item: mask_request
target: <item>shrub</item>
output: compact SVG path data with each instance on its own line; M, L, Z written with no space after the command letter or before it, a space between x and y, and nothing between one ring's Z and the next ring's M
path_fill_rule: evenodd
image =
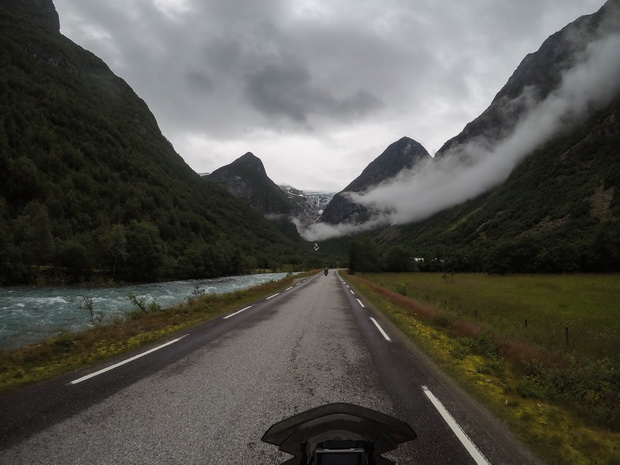
M87 310L89 314L89 318L91 323L93 327L100 327L103 323L104 316L103 312L99 311L95 312L94 307L93 299L90 297L83 297L81 307Z
M74 338L74 334L67 330L63 329L58 332L58 335L50 340L51 344L55 346L59 346L67 348L71 348L75 345Z
M586 363L573 361L566 365L546 368L539 362L533 361L524 365L525 374L517 387L518 394L525 398L533 398L560 401L570 405L583 414L615 429L620 429L620 371L617 363L612 359L605 359Z
M394 291L404 296L408 296L408 291L407 284L405 283L399 282L394 285Z
M136 308L138 310L143 313L149 313L162 311L163 307L154 299L147 302L147 298L137 296L134 292L130 292L127 297L130 301Z

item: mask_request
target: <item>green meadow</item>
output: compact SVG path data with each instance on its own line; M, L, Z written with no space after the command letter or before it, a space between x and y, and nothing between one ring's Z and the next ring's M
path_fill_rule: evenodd
M419 273L415 274L387 274L367 275L363 277L382 286L430 305L454 317L463 316L482 325L486 325L506 337L534 344L554 352L569 352L581 357L595 358L620 355L620 275L533 275L491 276L483 274L464 274Z

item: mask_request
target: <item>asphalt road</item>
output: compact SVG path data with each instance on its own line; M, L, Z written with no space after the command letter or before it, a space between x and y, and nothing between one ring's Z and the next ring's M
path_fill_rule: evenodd
M419 436L388 457L400 464L541 464L483 408L463 393L386 320L332 272L327 277L321 274L250 306L182 333L169 340L90 369L64 376L8 395L0 396L0 464L277 464L290 457L259 441L269 425L314 406L340 401L366 406L408 422Z

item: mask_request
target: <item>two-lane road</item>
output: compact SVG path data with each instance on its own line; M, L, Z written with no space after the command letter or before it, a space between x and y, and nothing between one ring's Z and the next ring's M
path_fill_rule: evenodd
M311 407L338 401L350 402L394 415L410 423L419 436L390 457L401 464L519 464L539 463L490 416L431 366L397 331L334 273L315 277L222 318L204 324L149 349L0 398L0 464L113 464L136 463L161 464L276 464L288 457L259 440L272 423Z

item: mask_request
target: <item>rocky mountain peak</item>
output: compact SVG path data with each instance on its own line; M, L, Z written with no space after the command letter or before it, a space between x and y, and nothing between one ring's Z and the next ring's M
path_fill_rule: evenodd
M254 171L260 175L267 177L267 174L264 165L261 160L251 152L247 152L247 153L240 157L234 161L229 166L237 169L242 168Z
M424 147L416 141L408 137L403 137L397 141L389 145L384 152L366 167L359 176L342 191L334 196L319 219L320 222L335 224L363 220L368 213L366 208L353 202L346 196L346 192L362 192L382 183L398 175L402 170L411 168L423 160L432 158Z
M362 172L359 177L346 187L344 191L360 192L367 189L395 176L404 169L410 168L422 158L430 158L430 155L423 146L416 141L408 137L403 137L388 146L385 151L365 168Z
M262 214L267 216L287 214L290 212L290 206L286 195L268 176L262 161L251 152L248 152L228 165L222 167L205 177L209 180L217 183L224 187L229 193L242 200Z

